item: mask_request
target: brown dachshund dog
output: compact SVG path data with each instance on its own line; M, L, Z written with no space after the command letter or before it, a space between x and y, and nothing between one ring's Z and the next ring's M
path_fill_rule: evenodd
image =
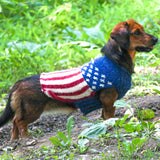
M28 124L33 122L39 118L42 113L46 110L51 109L55 112L59 111L61 113L71 113L75 111L77 107L75 103L69 102L65 102L47 96L42 90L40 82L40 75L37 75L17 81L10 91L8 101L5 109L0 118L0 127L7 123L8 121L13 120L13 126L12 131L11 140L19 138L19 133L23 137L28 137L29 135L27 131ZM111 33L110 38L106 44L102 49L102 53L118 66L124 68L131 75L134 71L134 60L136 52L148 52L152 50L154 45L155 45L159 39L145 32L142 26L134 20L131 19L120 23L116 25L113 29ZM111 87L105 88L105 87L98 90L95 95L97 96L102 104L102 118L106 119L114 117L115 110L114 103L117 99L119 94L115 85Z

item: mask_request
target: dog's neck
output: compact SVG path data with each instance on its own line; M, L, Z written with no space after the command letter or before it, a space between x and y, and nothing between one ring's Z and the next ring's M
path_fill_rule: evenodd
M135 59L135 57L136 51L137 50L128 48L127 50L132 60L132 61L134 65Z
M129 53L130 53L130 50L124 49L119 46L121 45L118 45L116 41L111 38L110 38L108 42L106 44L101 50L102 54L103 53L109 58L119 65L123 66L126 70L128 70L131 74L134 73L134 59L133 61L135 54L135 52L131 52L131 56Z

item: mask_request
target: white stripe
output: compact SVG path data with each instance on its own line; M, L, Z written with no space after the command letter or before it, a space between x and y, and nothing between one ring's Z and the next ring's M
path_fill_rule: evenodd
M71 69L62 71L58 71L46 73L42 73L41 76L41 78L45 78L45 79L49 78L53 78L56 77L54 78L58 77L62 77L77 73L81 71L81 69L79 68L74 68L76 69Z
M86 82L84 80L83 82L78 84L75 86L62 89L60 88L61 89L53 88L49 89L51 88L45 88L46 91L50 90L51 91L55 93L55 94L58 93L73 93L74 95L74 92L78 91L82 88L86 86L88 86Z
M70 78L59 80L45 80L47 81L40 79L40 83L42 84L49 85L59 85L68 84L76 81L82 78L83 78L81 73L75 76L70 77Z
M57 96L64 99L76 100L86 97L90 96L93 91L89 88L89 89L84 92L83 93L79 95L67 96Z
M49 97L53 98L49 93L48 91L44 91L45 94Z

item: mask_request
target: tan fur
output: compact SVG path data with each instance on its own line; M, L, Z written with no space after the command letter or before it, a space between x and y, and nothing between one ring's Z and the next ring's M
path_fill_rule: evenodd
M21 111L20 104L21 106L20 102L21 104L20 100L20 96L18 90L16 90L16 91L12 93L11 102L12 109L15 111L16 118L17 116L20 120L21 116Z
M102 92L100 94L100 99L103 105L102 114L102 118L104 119L108 119L114 117L115 111L115 107L113 105L115 101L116 101L118 97L118 92L117 94L116 88L112 87L114 88L111 88L107 89L109 88L102 90Z
M47 103L47 105L46 105L44 110L47 111L51 111L55 114L59 114L57 113L64 114L70 114L76 111L77 109L76 108L72 108L67 105L64 104L60 104L58 101L56 102L49 101L51 102Z

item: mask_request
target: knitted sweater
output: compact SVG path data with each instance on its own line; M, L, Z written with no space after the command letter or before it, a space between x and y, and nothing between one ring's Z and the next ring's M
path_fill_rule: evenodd
M85 115L92 111L97 109L102 108L102 104L99 99L95 96L95 92L100 90L101 89L105 88L116 87L118 94L118 99L121 99L130 88L131 86L131 75L126 69L121 66L120 66L108 58L109 57L104 56L104 57L97 58L85 64L81 67L67 70L59 71L48 73L42 73L40 77L40 81L42 90L48 96L61 101L72 102L76 104L84 114Z

